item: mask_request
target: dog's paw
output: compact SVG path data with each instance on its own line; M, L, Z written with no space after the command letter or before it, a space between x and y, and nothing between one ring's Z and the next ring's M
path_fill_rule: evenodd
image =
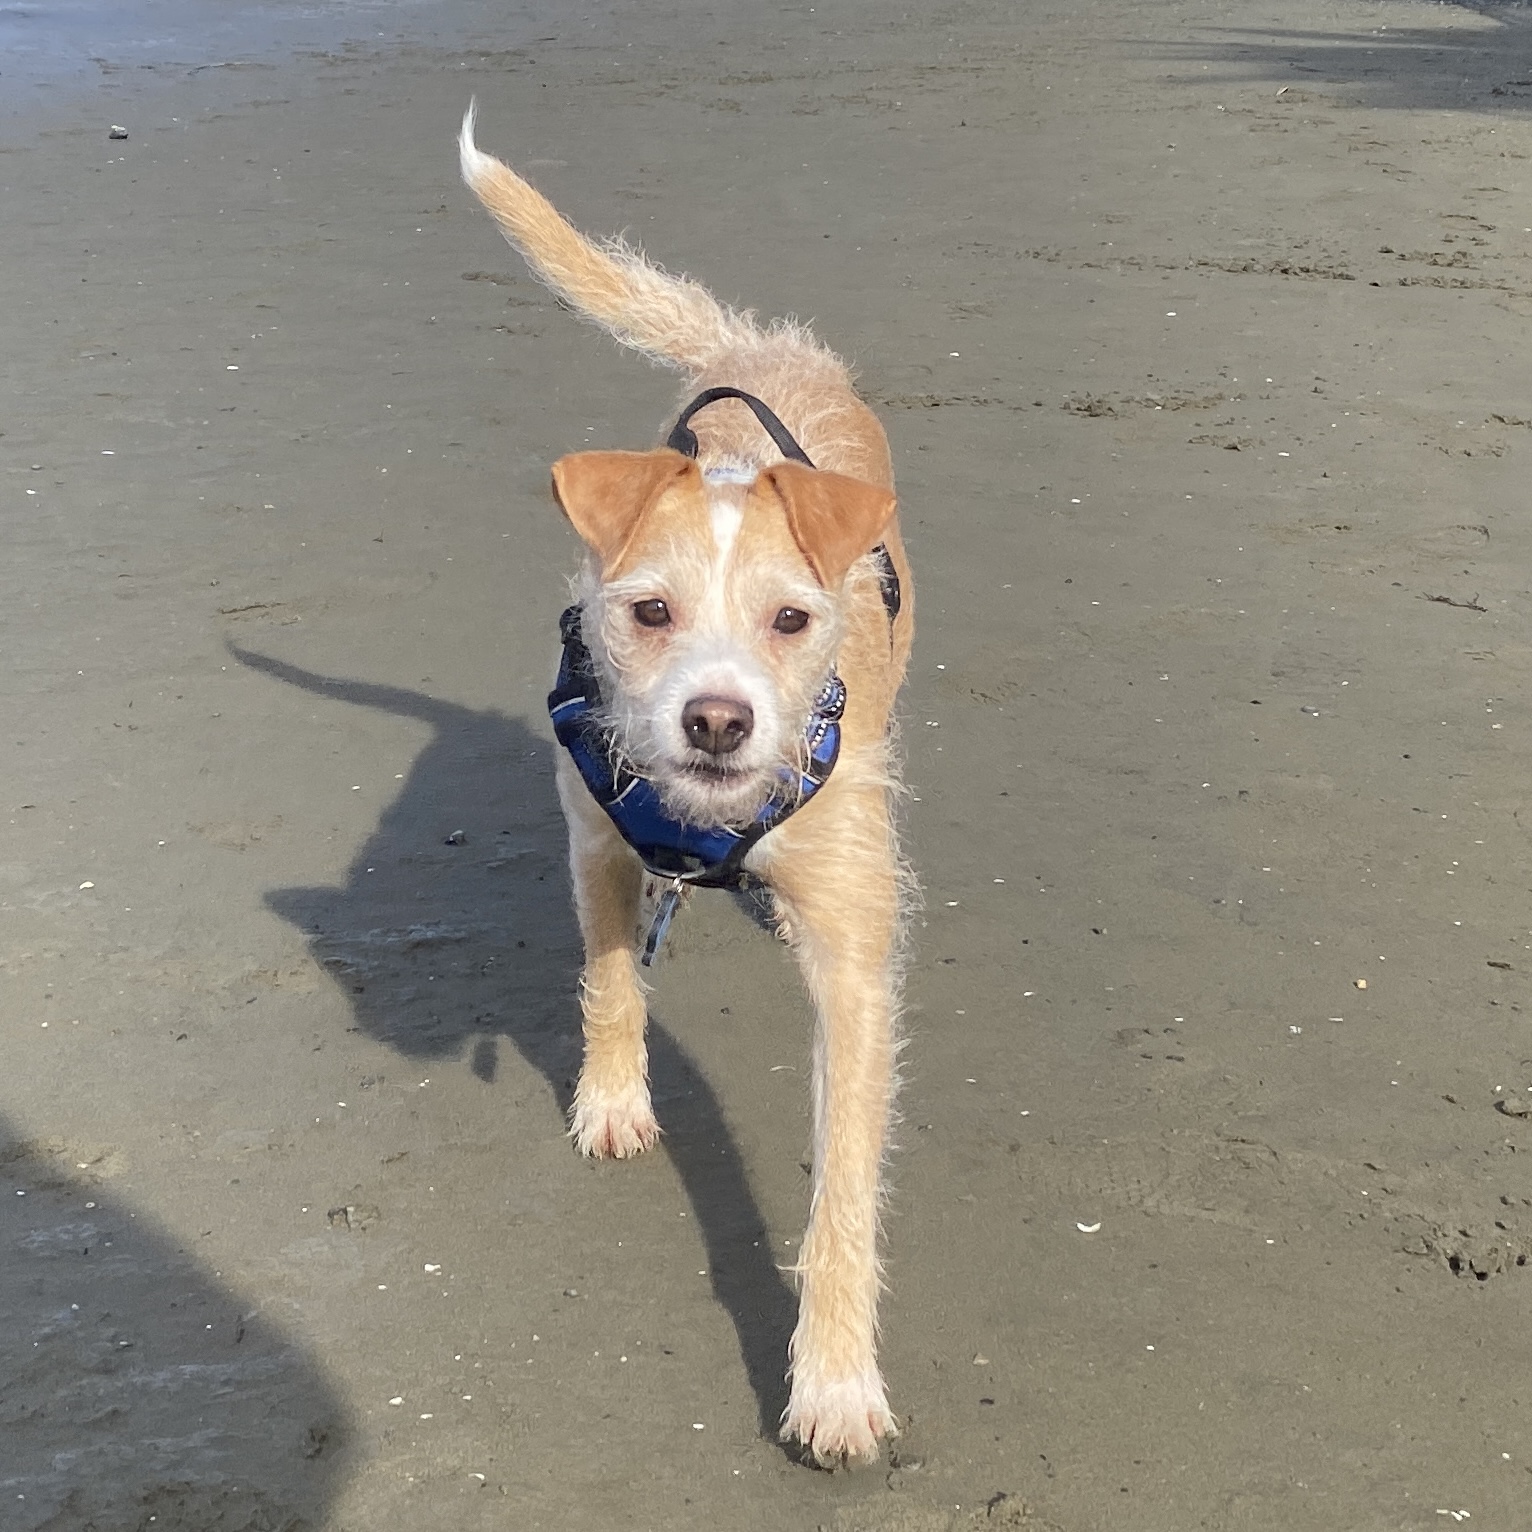
M628 1158L648 1150L658 1140L661 1130L653 1112L647 1088L641 1083L625 1091L610 1094L586 1093L582 1081L571 1115L570 1134L581 1154L591 1158Z
M898 1435L896 1421L887 1404L883 1383L875 1370L865 1375L813 1385L795 1378L781 1431L782 1440L800 1443L806 1460L824 1468L859 1466L877 1461L881 1439Z

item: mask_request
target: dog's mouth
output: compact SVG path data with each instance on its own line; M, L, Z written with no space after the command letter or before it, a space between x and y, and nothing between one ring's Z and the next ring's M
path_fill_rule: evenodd
M709 759L691 759L682 763L681 772L689 778L713 785L729 787L742 785L759 775L756 771Z
M673 764L668 774L659 775L654 780L662 795L683 818L700 823L734 824L748 822L769 798L775 783L775 775L769 771L726 764L712 759L687 759Z

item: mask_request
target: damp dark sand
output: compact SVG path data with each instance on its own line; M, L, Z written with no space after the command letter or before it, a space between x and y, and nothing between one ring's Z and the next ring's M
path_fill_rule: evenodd
M234 8L7 11L0 73L4 750L0 892L0 1526L34 1532L604 1528L1343 1532L1527 1523L1532 1219L1528 717L1532 346L1532 32L1525 9L1396 3L1146 4L491 5ZM572 929L543 705L573 545L544 488L561 452L654 441L675 387L567 316L531 281L457 182L452 137L473 92L484 145L523 167L586 229L628 232L732 301L805 315L856 362L893 438L922 618L904 709L909 848L926 890L911 966L908 1071L888 1230L887 1377L906 1428L894 1467L830 1477L794 1465L772 1440L793 1297L783 1276L805 1216L807 1011L786 953L723 895L696 901L655 977L653 1071L665 1146L639 1164L583 1165L561 1135L577 1052Z

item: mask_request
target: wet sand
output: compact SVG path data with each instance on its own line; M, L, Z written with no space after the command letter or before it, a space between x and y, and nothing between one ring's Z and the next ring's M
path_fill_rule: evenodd
M1532 17L1522 8L1353 3L874 6L498 5L451 3L187 14L146 4L68 46L11 12L0 85L5 831L0 860L0 1527L55 1532L545 1528L1354 1532L1526 1524L1532 1219L1526 760L1532 419ZM547 464L580 446L646 446L674 405L675 384L581 326L531 281L457 181L452 135L473 92L484 146L523 168L585 229L628 233L729 300L806 317L855 362L891 434L922 615L904 712L909 848L921 878L883 1354L903 1437L880 1469L833 1477L796 1466L773 1441L793 1298L783 1276L805 1217L807 1011L786 953L726 896L695 900L654 980L652 1058L664 1148L632 1165L584 1165L561 1134L577 1053L574 935L543 704L574 545L546 496Z

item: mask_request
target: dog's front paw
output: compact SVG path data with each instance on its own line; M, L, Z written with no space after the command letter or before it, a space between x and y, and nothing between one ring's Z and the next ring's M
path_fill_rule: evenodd
M795 1377L781 1432L782 1440L800 1442L806 1459L823 1468L863 1465L877 1460L881 1439L898 1435L896 1420L888 1406L882 1381L874 1370L868 1374L832 1382L810 1383Z
M570 1134L581 1154L591 1158L629 1158L651 1148L659 1138L661 1130L653 1112L647 1087L641 1082L623 1091L608 1093L587 1090L582 1080L571 1114Z

